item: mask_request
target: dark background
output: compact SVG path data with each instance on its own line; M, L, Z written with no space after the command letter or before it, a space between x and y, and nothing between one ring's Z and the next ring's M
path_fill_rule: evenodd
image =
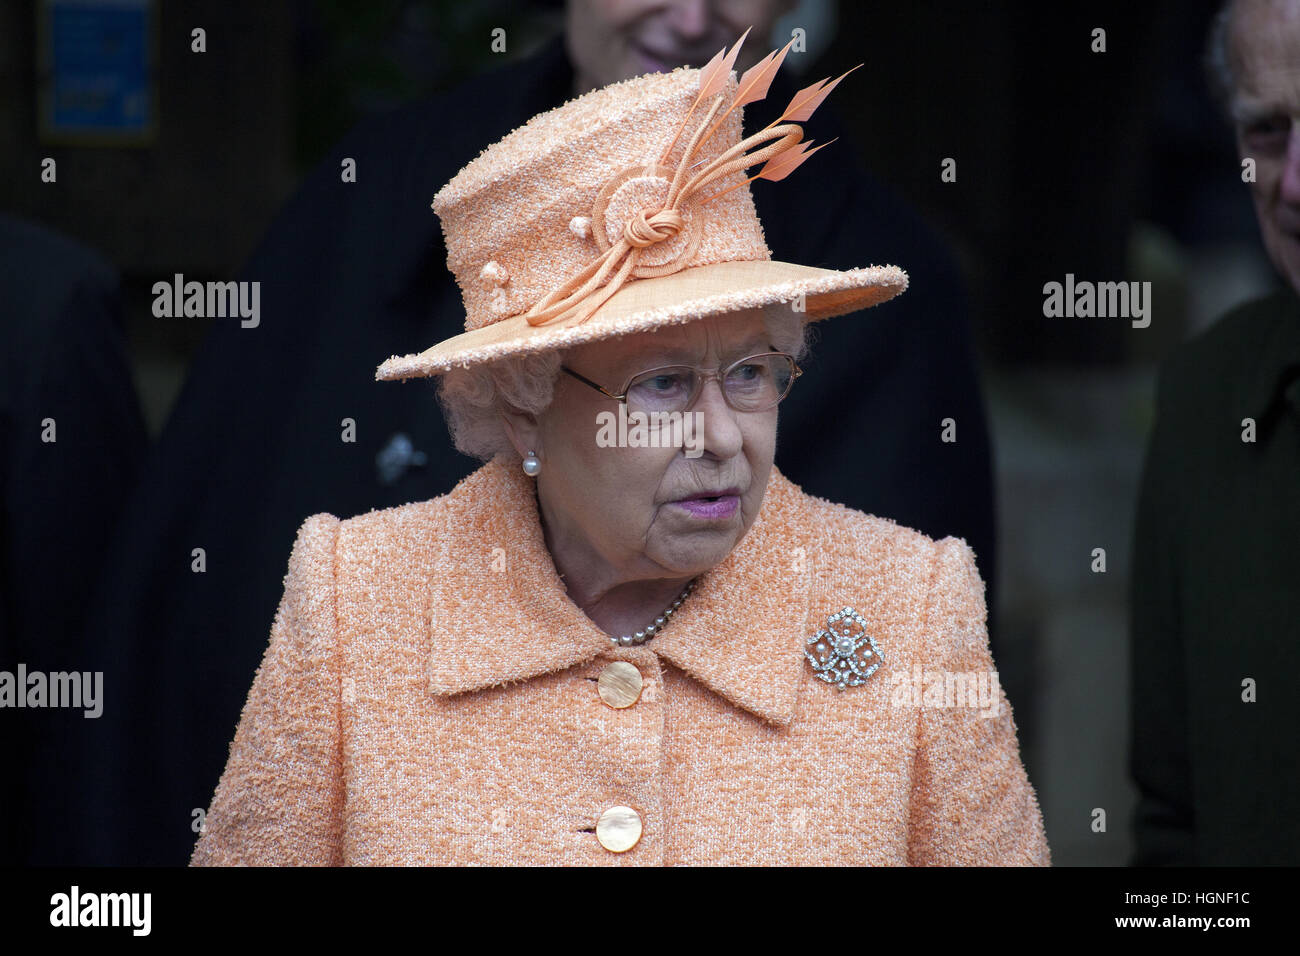
M1235 304L1273 285L1229 134L1211 102L1199 66L1212 2L1092 2L1076 4L947 2L825 2L807 3L793 17L836 17L833 39L806 69L807 82L865 64L834 105L855 132L864 163L914 204L952 243L967 281L989 407L998 491L1001 667L1015 705L1026 765L1039 792L1055 863L1123 863L1128 855L1133 790L1126 773L1126 585L1135 490L1152 412L1154 369L1164 354ZM132 370L151 436L161 429L210 320L153 318L151 285L180 271L189 279L232 279L300 178L358 121L532 52L562 26L561 2L314 1L162 3L157 40L157 138L146 147L56 147L38 139L35 4L0 5L0 210L46 226L96 249L121 273ZM1124 319L1044 319L1042 285L1068 273L1083 279L1152 281L1155 306L1150 327L1136 330ZM40 162L46 155L58 159L58 185L40 183ZM190 53L192 27L207 29L208 53ZM507 53L491 53L490 30L507 30ZM957 159L957 183L940 182L940 162ZM1107 809L1107 832L1090 831L1091 810ZM1106 574L1088 569L1096 546L1107 550ZM1107 52L1090 52L1094 27L1106 29Z

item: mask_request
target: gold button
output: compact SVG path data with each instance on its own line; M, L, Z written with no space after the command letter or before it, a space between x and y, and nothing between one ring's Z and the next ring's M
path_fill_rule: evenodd
M608 808L597 821L596 834L599 841L604 848L612 852L623 852L633 847L640 839L642 832L642 825L640 816L636 810L627 806L618 805Z
M613 661L603 668L598 679L598 691L603 701L612 708L626 708L635 703L639 697L643 686L642 676L636 666L626 661Z

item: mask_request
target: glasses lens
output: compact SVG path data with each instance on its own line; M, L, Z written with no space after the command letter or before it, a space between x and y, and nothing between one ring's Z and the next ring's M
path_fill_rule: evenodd
M733 406L743 411L756 411L768 409L780 402L789 391L794 377L794 362L788 355L774 353L767 353L746 358L728 370L724 385L728 399Z
M684 410L695 393L697 374L693 368L683 366L655 369L638 376L628 385L626 400L630 411L653 412L672 412Z

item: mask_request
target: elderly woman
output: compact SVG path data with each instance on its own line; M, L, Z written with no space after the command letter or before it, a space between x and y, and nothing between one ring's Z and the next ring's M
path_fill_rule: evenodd
M445 497L342 520L324 513L303 523L290 559L283 600L195 852L194 864L1048 864L1041 814L1019 757L1015 726L988 652L982 585L970 550L802 493L773 466L780 403L800 377L808 321L865 309L904 290L907 277L895 266L836 271L770 261L742 169L764 162L760 176L778 181L809 155L796 122L780 122L741 141L741 108L762 96L785 51L771 54L737 81L730 68L740 44L705 67L649 75L591 92L533 120L481 154L434 198L467 310L466 333L380 366L381 380L434 376L458 448L487 462ZM803 91L782 119L805 121L833 84Z

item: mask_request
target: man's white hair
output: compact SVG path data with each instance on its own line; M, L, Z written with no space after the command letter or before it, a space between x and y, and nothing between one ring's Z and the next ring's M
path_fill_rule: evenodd
M1231 28L1236 0L1226 0L1211 22L1208 34L1204 62L1207 80L1212 93L1221 106L1228 119L1232 120L1231 108L1236 89L1236 78L1233 71L1230 50Z
M519 458L506 433L501 413L506 406L539 416L549 405L565 354L559 350L532 355L526 355L463 369L453 369L438 376L437 393L454 445L464 454L486 461L500 455ZM770 341L777 350L789 353L798 361L806 355L808 344L808 329L802 314L778 304L762 309Z

